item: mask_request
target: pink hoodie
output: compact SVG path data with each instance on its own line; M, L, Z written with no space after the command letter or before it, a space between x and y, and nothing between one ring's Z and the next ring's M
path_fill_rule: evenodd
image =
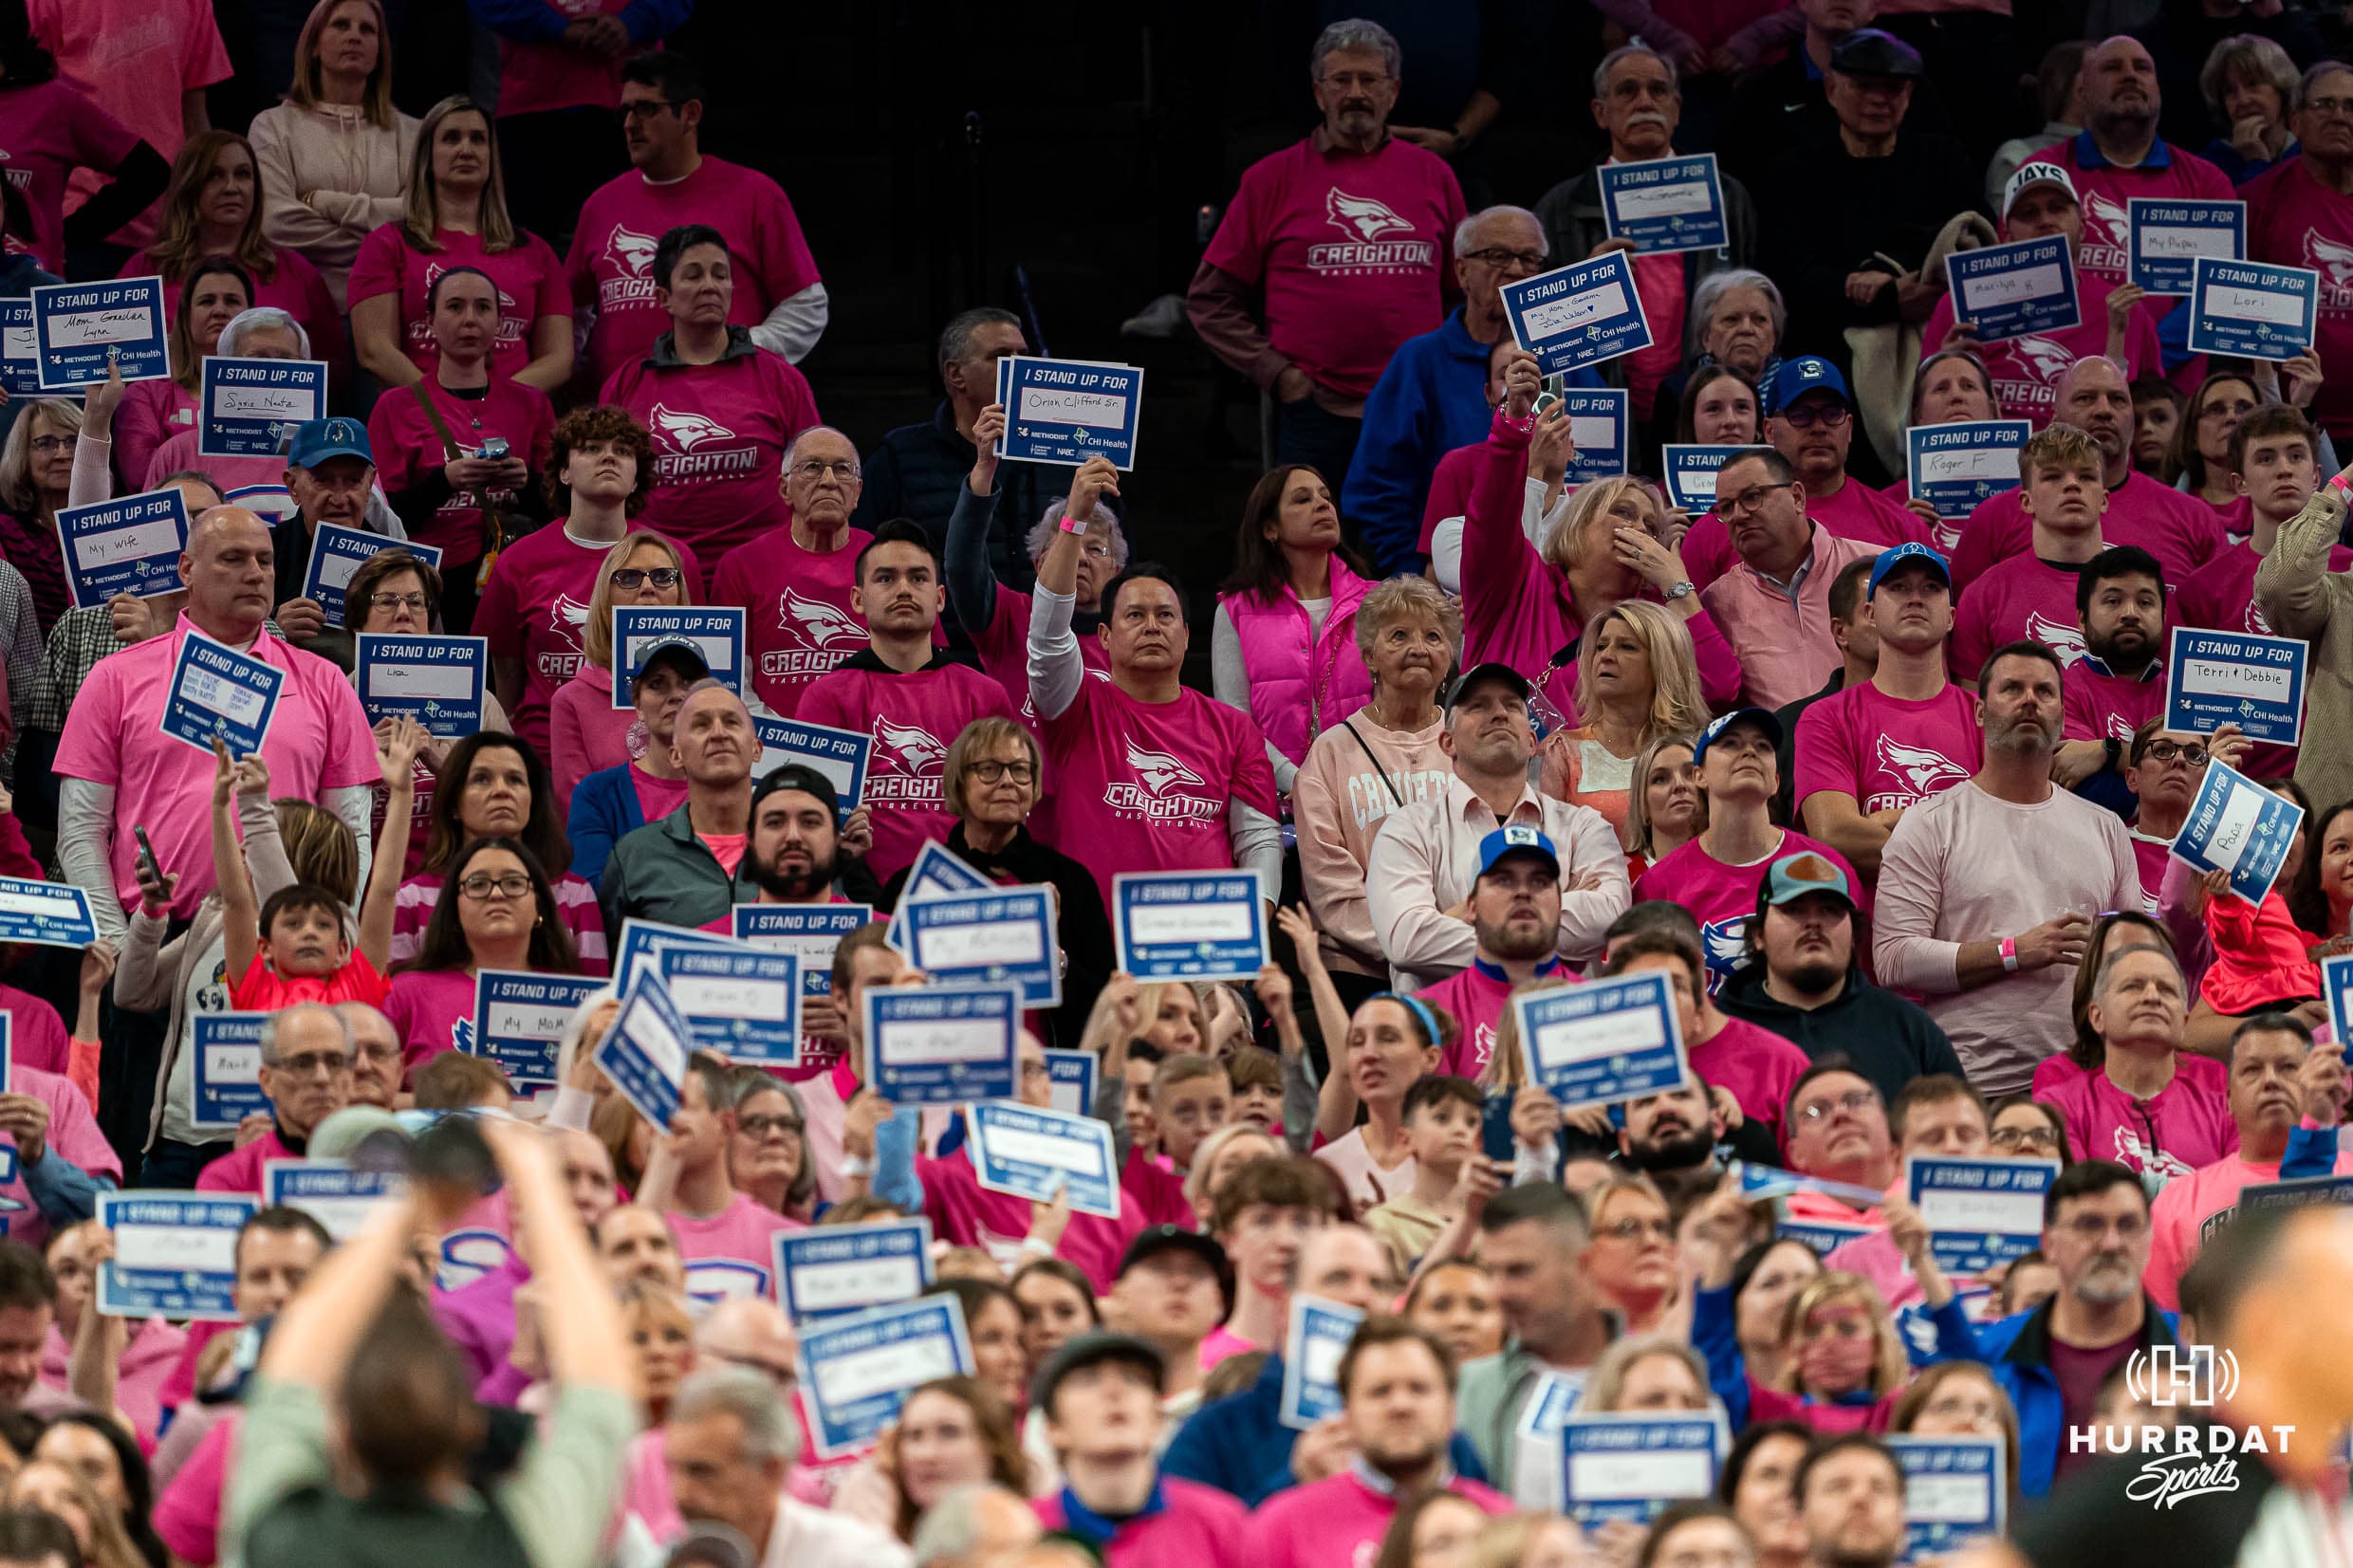
M2075 1158L2110 1160L2162 1184L2183 1178L2238 1150L2238 1131L2228 1105L2228 1070L2220 1061L2184 1052L2177 1054L2175 1079L2146 1101L2136 1100L2118 1088L2103 1070L2086 1071L2064 1054L2047 1059L2037 1068L2032 1080L2032 1098L2060 1111Z

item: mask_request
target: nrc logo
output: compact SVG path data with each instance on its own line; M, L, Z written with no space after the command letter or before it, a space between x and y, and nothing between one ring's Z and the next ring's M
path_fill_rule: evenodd
M2133 1353L2126 1367L2127 1391L2154 1408L2210 1408L2235 1395L2239 1382L2239 1369L2234 1353L2201 1344L2190 1346L2163 1345Z

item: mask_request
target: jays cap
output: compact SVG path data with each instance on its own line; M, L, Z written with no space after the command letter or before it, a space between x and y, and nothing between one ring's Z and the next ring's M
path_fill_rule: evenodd
M296 430L287 459L288 466L309 469L336 456L352 456L373 465L373 452L365 426L359 420L342 416L303 422Z
M1777 749L1784 742L1784 729L1773 710L1757 707L1734 709L1712 722L1701 733L1694 748L1693 763L1695 766L1701 764L1710 746L1736 725L1745 722L1762 729Z
M1813 894L1833 894L1851 905L1856 902L1846 876L1837 865L1817 852L1807 851L1780 858L1769 866L1767 880L1767 903L1778 907Z
M1475 684L1487 680L1501 680L1525 701L1531 699L1533 688L1529 681L1510 665L1498 661L1490 661L1471 668L1458 676L1446 693L1445 708L1449 712Z
M1799 356L1783 360L1770 383L1769 412L1777 414L1801 397L1812 392L1825 391L1831 393L1851 409L1853 399L1845 379L1836 366L1817 356Z
M1934 571L1949 589L1952 582L1950 565L1946 557L1929 545L1914 541L1882 551L1876 559L1868 575L1865 597L1869 598L1888 576L1909 564L1917 563Z
M1923 59L1918 51L1889 32L1875 28L1859 28L1841 41L1831 49L1830 68L1843 74L1916 80L1924 74Z
M2068 171L2059 165L2046 161L2030 161L2018 167L2005 184L2001 204L2001 215L2006 219L2015 203L2027 190L2039 185L2052 185L2063 191L2070 201L2080 205L2080 197Z
M1130 1245L1121 1262L1116 1278L1121 1278L1151 1257L1177 1251L1196 1257L1210 1268L1229 1312L1233 1300L1234 1273L1226 1250L1211 1237L1166 1223L1143 1229Z
M791 763L778 766L761 779L755 786L750 807L755 814L766 798L781 790L790 789L810 794L838 818L840 814L838 790L830 779L815 768L805 764Z
M639 658L639 667L631 683L634 695L635 687L658 662L681 667L694 678L700 679L709 674L709 666L699 644L693 637L672 635L647 640Z
M1051 1412L1052 1399L1061 1382L1075 1373L1097 1365L1115 1362L1136 1366L1147 1373L1157 1393L1165 1389L1166 1360L1158 1348L1139 1337L1104 1331L1093 1331L1074 1336L1055 1350L1034 1375L1030 1392L1030 1409Z
M1478 877L1484 877L1505 858L1517 854L1538 855L1550 864L1554 876L1559 876L1560 864L1554 842L1541 829L1524 824L1501 826L1488 834L1480 841Z

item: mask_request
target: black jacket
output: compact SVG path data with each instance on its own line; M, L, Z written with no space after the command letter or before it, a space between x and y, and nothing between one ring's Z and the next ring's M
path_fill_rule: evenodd
M1765 965L1754 960L1734 970L1715 995L1715 1005L1725 1012L1791 1040L1815 1061L1836 1052L1846 1056L1891 1105L1909 1081L1923 1075L1945 1074L1965 1078L1964 1068L1945 1033L1924 1010L1900 996L1868 983L1858 968L1852 968L1838 999L1810 1012L1787 1005L1765 992Z
M975 448L955 430L952 405L943 399L929 420L894 429L863 458L862 489L851 522L871 532L880 522L905 516L923 526L940 559L946 558L949 520L957 496L966 487L975 457ZM1001 464L996 477L1000 503L989 538L989 563L998 581L1019 591L1029 591L1036 576L1025 545L1027 531L1038 522L1047 505L1067 493L1068 475L1020 461ZM953 646L969 646L960 622L947 621Z

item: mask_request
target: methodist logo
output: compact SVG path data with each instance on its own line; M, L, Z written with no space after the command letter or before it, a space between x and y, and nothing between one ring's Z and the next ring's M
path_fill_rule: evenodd
M2165 1345L2132 1352L2124 1374L2128 1393L2151 1409L2182 1413L2180 1425L2076 1427L2068 1434L2070 1454L2140 1455L2142 1462L2125 1488L2128 1497L2165 1510L2196 1497L2236 1491L2241 1481L2236 1463L2241 1455L2286 1454L2293 1427L2237 1427L2188 1412L2210 1411L2234 1397L2240 1382L2235 1355L2208 1345Z

